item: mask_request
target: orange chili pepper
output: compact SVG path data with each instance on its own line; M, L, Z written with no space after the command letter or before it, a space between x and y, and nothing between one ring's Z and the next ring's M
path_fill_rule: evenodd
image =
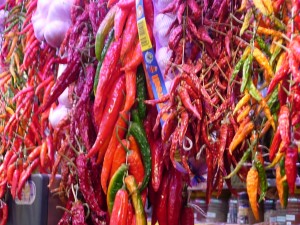
M118 144L118 145L114 153L113 159L111 167L110 176L110 180L114 174L122 164L126 162L126 154L127 150L122 146L126 146L127 148L128 142L126 140L122 140L122 142Z
M269 35L277 37L282 37L283 34L279 31L273 29L269 29L264 27L259 26L257 29L257 33L260 34Z
M283 197L284 191L282 183L282 178L280 170L280 166L277 166L276 169L276 186L278 193L279 198L281 206L283 207L284 205L284 195Z
M12 41L11 44L9 52L6 57L6 61L9 61L14 51L17 44L18 38L18 36L15 36Z
M251 121L250 121L243 127L241 132L237 132L234 137L231 143L230 142L229 151L231 155L232 153L236 148L251 132L254 128L254 123ZM239 129L240 131L240 128Z
M258 176L258 172L253 166L248 172L246 180L246 187L249 198L249 202L253 213L256 220L259 220L259 212L257 202L257 197L259 182Z
M270 65L268 60L266 56L265 56L263 52L261 52L258 48L254 48L253 53L254 58L255 58L258 63L265 71L265 80L269 83L271 79L274 75L272 68Z

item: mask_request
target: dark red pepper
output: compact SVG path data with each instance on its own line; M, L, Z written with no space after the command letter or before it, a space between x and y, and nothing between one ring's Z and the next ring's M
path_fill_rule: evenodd
M294 194L295 188L296 179L297 175L297 165L296 165L298 161L298 149L297 145L293 144L289 146L286 151L285 164L285 168L288 186L289 186L289 192L290 194Z

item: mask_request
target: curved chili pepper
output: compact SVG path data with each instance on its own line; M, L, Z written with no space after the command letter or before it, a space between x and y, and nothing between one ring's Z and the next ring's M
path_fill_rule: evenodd
M190 97L186 89L185 88L181 88L178 90L178 94L182 102L186 109L190 111L194 116L200 120L201 120L201 118L199 112L198 112L196 107L192 104Z
M130 150L127 154L127 162L129 165L129 174L134 176L136 180L138 185L141 185L143 181L145 174L145 172L144 167L142 162L141 153L137 142L134 137L130 135L129 138L130 145L129 147L131 151Z
M118 138L123 139L126 133L127 125L127 121L129 118L129 116L127 112L122 111L121 113L120 111L119 117L115 126L114 129L112 137L110 141L107 149L105 153L101 175L101 185L105 194L107 191L107 184L110 173L112 162L113 157L117 146L119 143ZM103 160L102 158L98 158L97 163L99 163Z
M149 181L151 173L151 160L150 147L148 142L147 139L144 128L143 129L142 125L135 122L132 122L129 129L129 134L132 134L135 138L140 148L144 166L145 170L145 176L141 185L140 188L141 191L145 189Z
M127 20L123 33L127 35L123 35L122 40L122 45L121 49L120 58L123 59L126 53L130 50L133 45L138 33L136 22L136 13L132 10L129 15L127 19Z
M110 180L114 174L122 164L126 162L126 148L125 150L123 146L127 146L128 144L129 143L125 140L122 140L121 143L119 143L115 151L112 164L111 167L110 176Z
M104 99L104 94L105 88L108 84L114 72L119 73L119 71L115 71L115 69L118 63L120 55L121 45L122 44L121 40L117 40L119 41L113 41L110 45L102 64L100 71L98 84L94 102L94 111L95 121L98 126L100 125L102 119L104 106L105 102Z
M241 130L239 127L239 130L235 135L232 142L231 143L229 147L229 151L232 155L232 153L239 144L251 133L254 128L254 123L251 121L244 125L244 126Z
M111 92L109 95L106 105L102 120L99 128L97 137L95 142L91 149L89 151L87 155L88 159L89 158L93 156L98 152L103 156L100 158L103 158L107 145L108 147L109 138L111 137L114 127L114 126L117 121L118 117L118 113L119 113L123 103L124 97L123 92L125 88L125 77L123 74L115 83Z
M114 35L116 40L117 40L121 37L123 30L125 24L128 16L130 12L130 10L124 8L118 7L114 18Z

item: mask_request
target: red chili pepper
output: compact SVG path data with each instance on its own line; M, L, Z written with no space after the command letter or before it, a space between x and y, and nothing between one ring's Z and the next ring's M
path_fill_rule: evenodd
M115 151L113 158L112 165L111 164L110 179L111 179L114 174L122 164L126 162L126 150L123 146L127 147L128 146L128 142L126 140L122 140L121 143L119 143Z
M171 178L171 174L169 177L168 173L165 173L163 176L161 185L160 186L158 193L157 206L156 211L157 209L157 215L158 223L161 225L168 225L168 216L167 218L168 212L169 212L167 207L168 207L169 188L169 181Z
M218 155L217 154L218 161L218 165L220 169L223 173L224 174L226 173L224 163L224 153L226 148L227 142L228 133L229 127L228 129L228 124L222 124L220 130L219 138Z
M179 224L180 220L180 213L182 205L182 192L183 184L181 172L177 171L176 169L172 169L171 173L172 175L169 186L169 192L167 210L167 216L168 224L172 224L175 225Z
M126 190L125 189L121 189L117 191L116 196L114 202L113 208L110 220L110 224L119 225L125 225L127 224L128 206L128 194Z
M117 40L113 42L112 42L107 52L102 65L99 76L99 80L95 97L94 104L94 111L95 121L98 126L100 126L101 121L105 104L104 95L105 97L105 88L108 84L115 69L119 61L121 48L122 40Z
M47 143L44 141L42 144L40 152L40 161L41 167L45 169L49 163L48 151L46 150L48 150L47 147Z
M184 207L183 207L180 214L181 214L180 221L182 222L179 224L190 225L194 225L194 213L193 208L186 206Z
M269 85L268 88L267 94L271 93L279 82L284 79L285 79L287 75L288 75L290 70L288 60L284 60L284 61L279 70L276 72Z
M285 146L287 146L289 145L291 140L290 127L290 113L289 109L286 105L282 105L284 106L281 106L278 119L278 129L280 133L281 138L284 143Z
M126 8L124 8L118 7L117 11L114 18L114 35L116 40L119 40L123 32L123 29L126 22L128 16L130 12L131 11ZM127 35L126 32L125 35Z
M21 168L16 168L14 172L11 186L11 194L13 199L15 199L17 192L17 188L21 172L22 171Z
M106 104L102 119L98 132L97 138L94 144L87 154L87 157L90 158L99 152L102 156L101 157L102 159L104 155L114 128L115 123L117 122L118 116L118 115L123 104L124 96L123 92L125 89L125 77L123 74L115 83L109 95L108 100Z
M163 125L161 133L161 137L163 142L167 142L169 139L177 124L177 118L176 120L177 114L177 110L172 110L168 115L165 120Z
M298 147L295 145L293 144L289 146L286 151L285 164L285 168L288 186L289 186L289 192L290 194L294 194L296 180L297 174L297 165L296 165L298 161Z
M142 63L143 59L142 51L141 49L141 45L139 41L136 41L136 42L133 48L129 50L128 50L123 59L123 61L124 67L120 69L122 70L136 70L137 67Z
M136 95L136 88L133 87L136 87L136 69L132 69L134 70L125 70L126 88L126 94L125 105L123 110L125 111L129 111L132 107L135 101Z
M138 144L133 136L129 136L130 148L130 150L132 151L128 152L127 160L129 167L129 174L133 175L135 178L138 185L142 184L145 174L145 170L143 164L141 156L141 153Z
M129 225L132 225L133 216L134 214L134 210L131 202L128 202L128 206L127 219L127 223L125 224Z
M2 218L0 225L6 225L8 220L8 205L3 201L1 201L0 206L1 204Z
M24 187L25 183L28 179L32 173L37 167L40 163L40 159L38 158L36 158L25 171L24 169L20 177L17 188L17 196L18 196L20 200L21 198L22 188Z
M127 19L127 20L123 33L127 35L123 35L122 40L122 45L121 49L120 58L123 59L125 55L132 47L136 38L138 33L136 21L136 15L135 10L131 10L131 11Z
M121 8L128 9L132 9L135 5L135 1L133 0L121 0L116 4Z
M82 153L77 156L76 160L76 164L79 182L79 187L82 194L85 200L89 206L92 211L96 213L99 217L104 218L106 217L106 213L100 209L99 205L97 201L97 197L95 195L94 188L93 190L91 178L87 167L87 159L84 154L83 155Z
M108 147L105 153L104 160L101 173L101 185L105 194L107 191L107 187L108 179L110 174L113 157L117 146L119 144L118 139L118 138L123 139L126 133L127 123L128 118L129 120L129 116L128 112L126 112L122 111L119 116L118 120L114 128L113 134L108 146ZM97 163L101 163L103 159L98 157Z
M182 88L181 87L178 91L178 94L185 108L193 114L197 119L201 120L201 118L199 112L198 112L196 107L192 104L190 97L186 89Z
M71 209L72 219L72 225L86 225L85 221L85 217L84 208L82 202L78 200L79 201L76 201L73 205Z

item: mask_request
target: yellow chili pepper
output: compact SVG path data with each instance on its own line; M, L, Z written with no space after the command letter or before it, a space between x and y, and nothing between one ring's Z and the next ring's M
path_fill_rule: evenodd
M14 110L10 107L7 106L5 109L7 113L10 113L8 114L12 115L14 114Z
M15 63L17 67L18 74L20 74L20 61L19 57L17 53L14 53L13 55Z
M249 197L249 202L253 213L256 220L259 220L259 212L257 202L257 197L259 182L258 176L258 172L253 166L248 172L246 180L246 185L247 193Z
M240 100L235 107L234 112L233 110L233 115L242 107L250 101L251 97L248 91L249 90L245 90L245 95Z
M270 0L253 0L253 2L256 8L260 10L263 15L268 16L272 14L273 12L272 1Z
M282 66L283 62L287 56L287 52L284 52L281 54L280 55L277 62L275 71L277 72L280 68Z
M11 59L11 64L10 62L9 70L13 78L13 80L15 83L17 79L17 75L14 68L14 61L15 60Z
M267 117L268 121L270 121L272 127L275 131L276 128L273 116L272 117L271 111L264 98L262 97L261 101L259 103L261 107L262 107L266 117Z
M248 116L251 109L250 105L248 105L244 107L242 111L238 116L237 118L237 122L239 123L247 116Z
M245 10L248 2L248 0L242 0L240 8L236 11L241 12L242 10L243 12L244 8Z
M261 67L266 71L266 75L265 80L269 83L271 79L274 75L273 71L266 56L265 56L263 52L261 52L258 48L254 48L253 53L253 55L256 60Z
M269 169L273 167L278 163L279 163L279 162L284 155L286 153L282 152L281 151L281 150L283 146L283 142L281 142L279 149L275 156L275 157L272 162L272 163L267 166L266 168Z

